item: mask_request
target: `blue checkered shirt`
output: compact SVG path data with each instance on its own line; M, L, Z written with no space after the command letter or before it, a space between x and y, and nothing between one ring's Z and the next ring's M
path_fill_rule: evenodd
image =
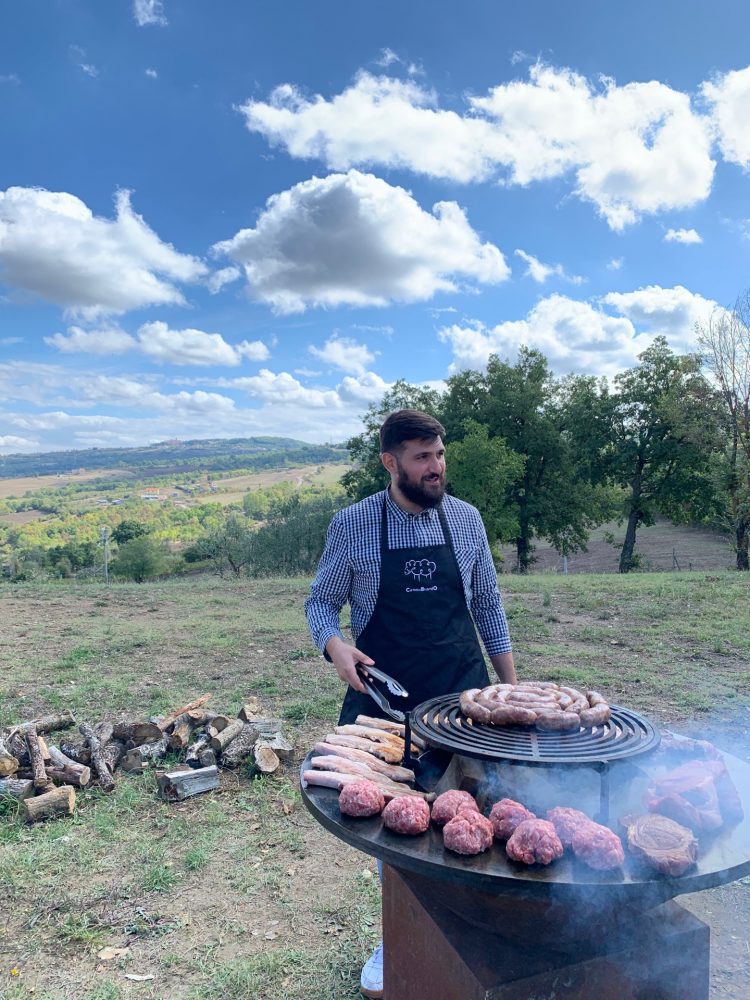
M304 609L313 640L322 652L331 636L343 637L340 624L340 610L348 600L351 610L351 629L355 640L361 634L375 609L380 579L380 536L383 499L386 495L389 549L437 545L446 543L437 511L431 507L416 515L403 511L384 490L339 511L332 520L327 533L325 548ZM506 618L497 584L497 576L480 514L473 506L450 495L444 495L443 509L452 538L467 605L489 655L512 651Z

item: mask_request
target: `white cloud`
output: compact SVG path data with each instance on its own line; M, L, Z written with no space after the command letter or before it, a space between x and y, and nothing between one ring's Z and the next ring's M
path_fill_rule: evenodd
M207 284L210 294L217 294L224 286L236 280L241 277L242 273L241 269L235 266L230 266L218 270L212 273L207 280Z
M155 25L165 26L168 22L163 10L163 4L162 0L133 0L133 12L135 20L139 26Z
M622 267L624 262L624 258L620 257L618 258L612 258L606 265L608 270L613 271L619 271Z
M650 334L666 336L674 350L681 352L689 352L696 349L694 328L696 323L705 324L718 307L717 303L679 285L669 288L652 285L629 293L612 292L603 297L602 302L611 307L634 324Z
M11 346L23 342L24 338L19 336L9 336L0 338L0 346Z
M490 329L480 322L464 326L456 324L439 330L439 338L451 345L454 357L450 367L451 373L465 369L484 369L491 354L496 354L505 359L514 356L522 345L542 351L555 371L561 373L576 372L612 374L633 363L638 353L647 343L636 344L634 327L629 319L609 316L590 304L559 295L553 295L538 302L524 319L504 322Z
M543 284L551 276L558 277L573 284L581 284L585 281L582 277L574 275L568 275L561 264L549 265L542 262L537 258L521 249L516 249L515 254L527 264L526 276L531 277L535 282Z
M145 75L149 76L149 77L154 79L158 78L158 73L156 69L152 68L147 68L145 71Z
M79 46L75 45L70 45L69 50L69 54L71 58L82 71L87 75L96 78L99 74L97 67L90 63L83 62L86 56L85 50Z
M222 365L236 366L240 364L243 356L251 360L265 360L268 356L268 349L259 341L252 342L244 341L235 346L228 343L220 334L208 333L196 329L172 330L163 321L155 321L141 325L138 331L139 350L153 361L177 365L204 366Z
M492 88L486 97L471 97L465 115L437 108L435 95L414 83L360 72L353 85L329 101L320 95L308 98L291 83L275 88L267 102L249 100L241 108L248 128L287 148L292 157L319 158L334 170L372 164L403 168L464 183L499 176L507 183L523 185L572 173L575 178L575 193L594 204L612 229L620 230L645 214L692 205L709 195L714 171L708 118L692 112L690 96L655 81L618 86L608 78L594 86L574 71L537 64L529 68L529 81L515 81Z
M94 428L119 425L124 422L121 418L112 416L71 414L64 411L50 411L37 414L25 414L14 416L11 421L14 425L23 429L35 431L45 431L63 429L75 431L76 428Z
M379 59L375 61L375 64L380 67L386 68L395 63L401 62L400 57L392 50L387 47L381 50L381 54Z
M280 313L303 311L307 306L384 305L393 300L414 301L428 299L438 291L455 290L454 278L466 277L482 283L497 283L507 278L509 271L501 252L491 243L482 243L456 202L438 202L429 215L404 188L391 186L379 178L353 170L321 179L314 177L270 198L254 229L243 229L232 238L214 245L212 253L226 255L244 266L251 294Z
M7 453L33 451L37 450L39 446L39 441L14 435L0 435L0 448L6 450Z
M737 164L745 169L750 168L750 67L717 76L713 82L705 82L700 89L711 107L721 152L726 160Z
M202 278L208 269L197 258L179 253L169 244L163 242L132 209L128 191L119 191L116 196L116 217L114 221L95 216L85 204L73 195L32 188L11 187L0 193L0 279L7 285L33 293L68 309L71 314L91 318L104 314L115 314L149 305L184 303L184 297L174 282L192 282Z
M20 85L20 78L15 72L10 74L4 74L0 75L0 84L9 84L15 86Z
M87 353L97 355L106 355L121 354L133 349L136 345L135 339L123 330L115 327L96 330L85 330L77 326L73 326L68 329L67 335L59 332L52 336L43 338L46 343L64 353Z
M695 229L674 229L670 228L664 236L664 242L676 242L687 245L692 244L699 244L703 242L701 237Z
M327 340L322 349L312 345L307 348L311 354L328 364L347 372L351 372L359 375L364 374L367 368L375 359L375 355L364 344L360 344L349 338L333 336Z

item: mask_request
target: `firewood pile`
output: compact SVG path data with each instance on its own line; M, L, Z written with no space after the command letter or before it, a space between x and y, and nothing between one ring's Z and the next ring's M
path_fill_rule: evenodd
M283 735L280 720L265 716L255 698L248 700L235 719L205 709L211 695L205 695L167 715L150 719L78 724L80 741L61 739L53 744L50 734L69 729L77 723L70 711L44 717L0 731L0 796L11 796L19 801L24 820L31 823L52 817L73 815L77 789L98 786L105 794L113 791L122 773L139 774L168 757L180 760L165 771L157 771L158 795L166 801L177 801L219 787L219 768L235 769L248 763L253 773L272 774L294 751Z

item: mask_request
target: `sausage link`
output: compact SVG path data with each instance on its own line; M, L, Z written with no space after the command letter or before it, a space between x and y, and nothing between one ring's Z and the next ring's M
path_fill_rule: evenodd
M536 723L537 728L544 731L553 731L560 732L576 730L580 728L580 720L577 714L570 712L558 712L556 713L541 713L537 716Z
M611 718L611 709L606 703L596 705L580 712L580 717L581 725L585 727L590 727L604 724Z
M592 690L585 693L589 704L592 708L598 705L609 704L602 694Z
M493 709L491 716L492 725L533 725L537 719L537 713L531 709L516 705L505 705Z

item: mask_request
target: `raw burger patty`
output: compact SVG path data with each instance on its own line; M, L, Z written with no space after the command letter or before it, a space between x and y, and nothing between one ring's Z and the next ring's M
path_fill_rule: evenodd
M382 814L385 826L396 833L414 835L425 832L428 828L430 820L430 808L425 800L412 796L398 796L390 801L385 807Z
M432 807L432 821L439 825L443 825L455 817L460 810L467 809L473 809L479 811L475 800L470 793L458 790L449 790L436 797Z
M524 821L536 818L534 814L527 809L521 804L511 799L505 798L494 804L491 810L489 818L493 829L494 837L499 840L505 840L509 839L519 824Z
M563 847L552 823L546 820L532 819L520 823L507 843L506 852L510 858L530 865L536 863L547 865L563 855Z
M381 813L385 803L383 794L376 784L367 778L345 785L339 795L339 807L342 814L352 817L368 817Z
M568 807L556 807L547 811L546 818L553 824L563 846L567 848L572 846L573 839L578 830L594 822L584 812Z
M445 847L450 850L463 855L473 855L481 853L491 846L493 839L492 823L472 807L460 812L444 826L443 834Z

